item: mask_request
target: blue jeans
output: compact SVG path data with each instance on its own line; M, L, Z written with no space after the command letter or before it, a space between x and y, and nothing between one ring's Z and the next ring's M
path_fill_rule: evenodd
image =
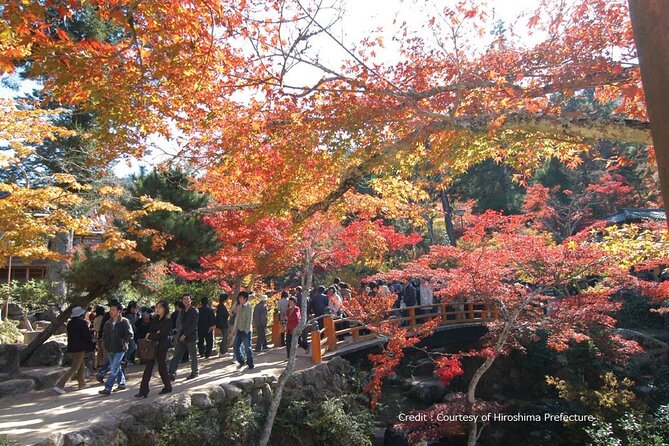
M117 352L115 353L109 353L110 361L110 375L105 383L105 389L111 391L114 383L119 375L120 377L119 386L125 386L125 377L121 365L125 352Z
M250 368L254 368L253 360L253 352L251 348L251 344L252 332L245 332L238 330L237 331L234 341L233 348L236 360L242 366L245 362ZM244 348L244 352L242 352L242 343Z
M104 380L107 373L111 368L110 357L110 353L105 353L104 357L104 361L103 365L99 367L96 375L100 380ZM123 373L123 375L119 374L117 377L117 384L119 385L125 385L125 377ZM124 380L122 384L121 383L121 379L122 375Z

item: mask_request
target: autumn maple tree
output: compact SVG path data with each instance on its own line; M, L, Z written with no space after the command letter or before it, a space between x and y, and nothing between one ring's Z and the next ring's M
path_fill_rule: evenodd
M430 252L398 271L391 271L383 275L388 279L412 277L428 278L434 285L443 284L435 293L446 305L485 304L499 313L499 319L486 325L488 330L480 350L449 355L436 361L436 373L445 382L462 373L460 359L465 356L483 359L469 381L465 400L457 402L461 408L472 411L477 407L476 390L479 381L497 358L513 349L523 349L521 341L533 339L539 329L548 333L548 346L558 351L567 349L571 343L592 340L612 361L622 361L640 348L635 343L625 340L610 332L616 322L611 315L621 304L612 300L613 294L632 279L620 265L617 257L607 253L594 243L584 239L569 239L557 245L549 234L536 231L527 225L528 216L504 216L489 211L466 233L459 247L432 246ZM446 423L441 431L430 424L425 430L416 425L410 425L411 437L417 441L428 434L434 438L453 433L453 426ZM481 426L474 422L460 425L460 433L468 432L468 444L475 445Z

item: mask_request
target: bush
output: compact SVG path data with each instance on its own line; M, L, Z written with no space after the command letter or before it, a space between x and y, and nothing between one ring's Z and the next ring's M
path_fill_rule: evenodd
M19 444L7 438L7 436L5 435L0 434L0 446L15 446Z
M17 303L25 308L32 309L43 309L54 303L60 303L57 298L52 292L52 282L48 281L37 281L32 279L24 282L12 281L10 284L4 283L0 285L0 296L6 297L9 293L11 297L11 301Z
M273 430L273 444L299 446L323 444L338 446L371 446L374 426L374 419L372 413L368 409L357 404L354 399L340 397L325 400L321 402L295 401L282 401Z
M189 414L185 417L176 419L167 424L161 429L156 446L215 446L223 444L246 445L255 444L263 415L254 411L246 399L241 396L220 406L207 409L192 408Z
M649 416L641 412L631 412L624 415L614 423L598 421L594 422L592 427L584 429L592 441L589 445L596 446L663 446L669 443L669 404L660 407L655 413Z
M7 344L18 343L23 342L23 337L22 333L18 329L19 322L11 320L0 320L0 344ZM4 444L0 442L0 445Z
M659 328L663 328L663 318L658 314L651 311L652 307L647 297L636 294L629 294L624 296L623 304L619 311L614 315L617 321L616 326L621 328L638 329Z

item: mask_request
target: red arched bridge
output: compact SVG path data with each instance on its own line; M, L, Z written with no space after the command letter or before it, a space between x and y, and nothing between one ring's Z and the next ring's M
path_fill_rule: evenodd
M498 315L497 307L479 303L471 303L456 305L442 303L431 305L425 305L389 310L388 321L404 325L411 329L415 329L417 325L441 316L441 321L435 331L471 326L480 326L497 319ZM314 363L320 363L325 355L349 352L368 345L372 345L382 341L377 335L371 332L367 326L348 318L341 318L325 315L323 319L323 328L310 332L311 358ZM269 334L275 347L281 345L281 338L284 328L281 324L276 314ZM316 319L311 319L308 323L312 323Z

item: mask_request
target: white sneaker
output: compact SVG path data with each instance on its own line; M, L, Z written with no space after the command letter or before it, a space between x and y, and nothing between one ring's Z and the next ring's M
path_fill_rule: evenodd
M58 394L65 394L66 392L63 388L55 386L50 390Z

